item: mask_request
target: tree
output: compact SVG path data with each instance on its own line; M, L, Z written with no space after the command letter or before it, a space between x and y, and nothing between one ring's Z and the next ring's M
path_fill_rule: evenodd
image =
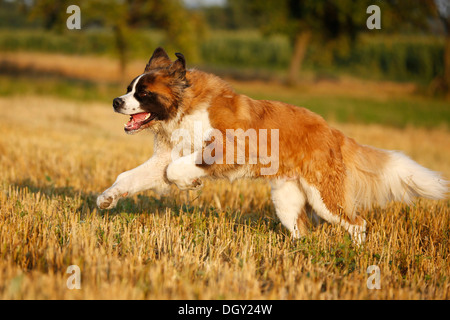
M431 91L450 94L450 6L447 0L425 0L417 1L395 0L383 1L381 9L388 14L382 18L387 21L387 25L383 28L384 32L400 32L406 30L411 32L424 31L428 31L430 25L429 21L430 17L441 21L445 35L445 43L443 60L444 66L443 75L435 78L430 85ZM402 31L398 26L402 26Z
M350 41L354 41L358 32L367 26L365 22L367 18L366 9L371 1L361 0L363 1L343 0L338 1L328 0L319 0L315 1L299 0L251 0L246 1L254 15L258 17L260 28L264 34L281 33L287 36L293 48L293 52L290 63L287 80L287 84L296 84L302 66L308 45L312 39L326 43L344 37L348 38ZM235 4L238 0L228 0Z
M442 81L442 90L448 94L449 96L450 92L450 6L447 2L441 1L439 6L438 6L437 10L444 26L446 34L446 40L444 56L444 73Z
M65 26L63 13L66 14L66 9L70 4L65 1L39 0L32 3L32 7L29 13L31 19L42 18L44 28L48 30L52 29L60 25Z
M368 7L373 4L379 5L381 12L381 30L375 31L387 33L414 32L426 30L428 23L427 19L436 14L437 10L436 3L447 3L446 0L422 0L418 1L400 0L386 0L382 1L364 0L316 0L312 1L308 0L228 0L228 6L236 11L241 7L241 13L248 13L247 20L251 20L258 25L263 34L281 33L287 36L293 49L287 79L287 84L295 84L299 77L307 49L311 41L320 42L324 50L323 55L327 54L326 48L335 45L342 49L347 43L349 50L354 45L359 34L363 32L374 32L367 29L366 22L369 16L366 12ZM450 64L449 52L446 56L446 65ZM448 25L448 4L447 7L447 14L444 19ZM446 70L446 79L450 79ZM440 14L442 19L442 9Z
M132 36L131 31L137 28L149 26L159 28L165 31L168 39L180 50L195 60L198 55L197 46L198 36L202 22L189 15L181 0L87 0L80 3L83 25L95 22L109 29L113 32L119 59L120 71L123 79L125 74L128 57L129 44L128 39ZM47 29L60 29L65 26L65 19L67 18L66 9L72 2L65 0L57 1L47 0L37 0L32 3L31 17L43 17Z
M444 29L445 35L444 63L444 68L443 75L436 78L432 82L430 87L433 92L441 92L447 94L447 96L450 96L450 7L449 3L445 0L437 0L435 1L430 1L429 5L434 13L441 21Z

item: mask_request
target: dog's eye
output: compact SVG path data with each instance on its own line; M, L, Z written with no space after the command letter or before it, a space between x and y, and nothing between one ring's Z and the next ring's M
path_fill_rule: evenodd
M150 95L151 93L147 91L141 91L139 94L140 97L145 97Z

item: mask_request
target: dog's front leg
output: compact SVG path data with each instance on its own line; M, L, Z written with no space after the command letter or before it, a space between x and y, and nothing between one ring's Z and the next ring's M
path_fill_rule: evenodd
M169 187L169 185L165 178L165 170L171 159L169 152L159 152L147 161L134 169L124 172L118 176L114 184L100 195L97 199L97 206L101 209L111 209L115 207L120 198L130 196L138 192L151 189L156 189L159 191L163 191Z
M200 189L202 186L202 181L199 179L207 175L207 171L196 164L201 163L201 151L192 153L186 156L181 157L175 161L171 162L167 168L167 178L171 183L175 183L179 189L184 190L191 190Z

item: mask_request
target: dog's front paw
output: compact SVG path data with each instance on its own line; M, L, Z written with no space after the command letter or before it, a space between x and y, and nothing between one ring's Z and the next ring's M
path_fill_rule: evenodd
M123 194L111 192L110 190L107 190L101 194L97 199L97 205L99 209L112 209L116 206L118 201L122 196L126 196L127 194L128 193Z
M167 179L172 183L176 184L179 189L184 190L194 190L201 189L203 185L202 181L198 178L190 178L188 174L186 174L185 170L181 170L179 169L183 169L178 166L173 166L173 165L168 167L167 172Z
M201 179L198 178L193 180L188 184L183 186L185 188L183 189L194 190L199 190L203 188L203 183Z
M117 203L117 199L116 201L113 196L108 196L103 194L97 197L97 207L100 209L111 209L115 207Z
M200 190L203 186L202 180L198 178L196 179L190 180L186 179L172 180L171 182L177 185L177 187L181 190Z

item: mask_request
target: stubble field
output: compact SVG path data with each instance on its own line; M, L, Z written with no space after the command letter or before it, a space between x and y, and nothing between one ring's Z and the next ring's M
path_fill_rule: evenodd
M206 182L202 192L181 192L174 187L169 195L161 197L149 191L121 201L115 210L99 211L95 205L96 196L113 183L117 175L140 164L151 156L153 139L148 132L128 137L122 130L123 117L113 113L109 104L96 102L80 102L47 96L20 96L0 97L0 299L450 299L449 243L450 235L450 204L448 200L437 201L419 200L410 206L394 203L383 209L377 208L364 213L368 223L367 243L362 247L354 247L342 227L325 224L314 227L308 237L295 242L277 220L270 198L270 188L264 181ZM383 148L401 150L423 165L450 177L450 134L447 129L394 128L375 125L333 124L345 133L364 143ZM67 289L69 265L78 265L81 272L81 289ZM366 269L373 264L379 268L381 289L368 289Z
M149 191L121 201L113 211L99 211L95 204L96 196L113 183L117 175L144 162L152 153L152 136L146 132L127 137L122 128L127 118L114 113L109 102L123 91L122 86L101 82L117 75L116 63L105 58L29 53L1 53L0 102L0 299L450 299L449 239L450 235L450 201L419 200L410 206L394 203L383 209L377 208L364 213L368 226L367 243L362 247L354 247L344 229L326 224L314 227L308 237L295 242L277 220L270 198L270 188L266 182L244 180L231 183L224 181L206 182L202 192L182 192L173 187L172 192L163 198ZM361 143L387 149L401 150L423 165L450 178L450 139L448 102L416 96L416 89L410 84L381 83L342 78L338 81L315 81L293 88L258 82L231 82L237 90L256 98L275 99L307 107L325 116L333 125ZM66 282L72 278L66 272L71 265L78 265L81 275L81 289L69 289ZM379 267L380 289L368 289L368 266ZM130 63L127 77L131 79L142 71L145 61Z

